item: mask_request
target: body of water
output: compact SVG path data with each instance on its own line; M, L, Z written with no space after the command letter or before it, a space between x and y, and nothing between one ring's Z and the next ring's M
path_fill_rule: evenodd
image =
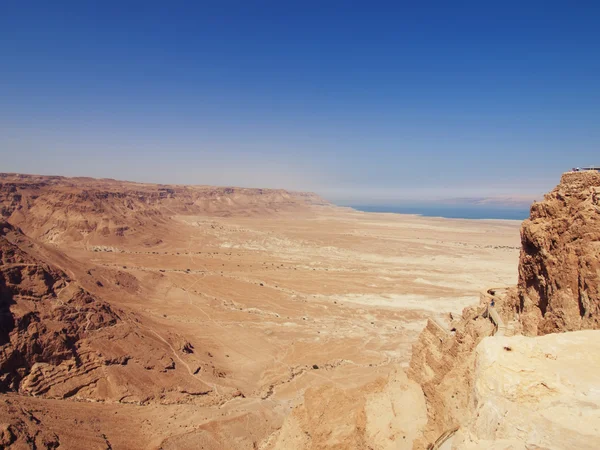
M408 214L416 214L429 217L459 218L462 219L494 219L517 220L523 220L529 217L529 208L517 207L484 206L476 205L441 205L425 204L423 205L388 206L351 205L350 207L360 211L369 212L378 212Z

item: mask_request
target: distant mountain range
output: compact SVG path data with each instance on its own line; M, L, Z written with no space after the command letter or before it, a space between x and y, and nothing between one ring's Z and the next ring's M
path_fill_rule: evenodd
M517 195L505 196L483 197L467 197L443 199L439 201L439 203L452 205L455 204L465 205L465 204L477 206L478 205L492 207L512 207L510 208L521 207L528 208L535 201L543 200L543 195Z

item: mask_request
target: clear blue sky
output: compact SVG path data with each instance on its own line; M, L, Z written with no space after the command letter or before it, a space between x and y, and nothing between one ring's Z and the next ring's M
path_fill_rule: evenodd
M600 2L568 1L385 2L275 1L152 2L148 1L4 1L0 2L0 171L93 176L156 182L255 186L313 190L339 203L392 203L411 197L417 198L536 194L554 187L562 171L578 165L600 164Z

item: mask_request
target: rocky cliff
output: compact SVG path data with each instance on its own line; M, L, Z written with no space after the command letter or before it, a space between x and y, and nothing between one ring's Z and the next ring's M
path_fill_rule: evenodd
M522 244L519 268L519 310L524 333L528 335L541 335L553 332L600 328L600 173L590 171L564 174L559 185L540 202L532 205L530 218L524 222L521 230Z
M415 448L426 448L444 433L465 425L468 417L473 417L473 408L485 401L477 386L477 355L486 350L475 350L486 337L494 335L499 328L489 320L488 307L491 299L495 299L495 310L505 325L501 331L534 336L557 332L600 328L600 298L599 294L600 272L600 173L594 172L564 173L559 185L540 202L532 205L530 218L524 221L521 229L522 243L519 266L519 279L517 288L497 290L492 289L482 294L480 305L466 308L461 316L453 318L447 330L430 320L414 347L408 376L421 384L427 400L428 420L422 439L416 442ZM514 358L514 365L505 369L518 372L526 369ZM576 411L576 399L570 398L572 411ZM487 441L475 448L492 448ZM518 407L506 411L513 415Z

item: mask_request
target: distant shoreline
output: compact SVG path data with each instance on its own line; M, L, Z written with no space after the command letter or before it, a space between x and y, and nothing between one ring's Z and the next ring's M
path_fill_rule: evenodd
M441 205L431 204L426 204L422 205L388 206L358 205L346 205L358 211L366 212L383 213L410 214L427 217L435 217L455 219L488 220L517 220L522 221L529 217L529 208L517 207L491 206L474 205L470 204L452 205L445 204Z

